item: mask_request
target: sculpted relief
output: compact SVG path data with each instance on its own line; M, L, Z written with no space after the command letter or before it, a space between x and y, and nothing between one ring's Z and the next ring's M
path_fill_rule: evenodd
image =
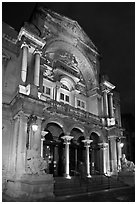
M43 159L38 153L38 148L37 144L34 144L33 148L32 149L28 149L27 152L27 173L32 174L39 174L37 175L45 174L48 167L48 165L47 161L43 160Z

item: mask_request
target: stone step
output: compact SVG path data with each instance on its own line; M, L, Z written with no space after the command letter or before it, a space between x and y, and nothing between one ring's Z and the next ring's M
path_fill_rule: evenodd
M78 194L88 192L93 192L107 189L112 188L110 189L115 188L124 187L125 185L125 184L121 182L114 179L107 180L109 179L105 177L94 177L90 179L80 179L75 177L69 180L64 178L58 178L55 180L54 189L55 196L70 195L74 194Z

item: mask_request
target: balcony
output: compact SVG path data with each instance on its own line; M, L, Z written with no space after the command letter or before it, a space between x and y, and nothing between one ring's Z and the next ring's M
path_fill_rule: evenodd
M73 107L67 104L65 104L62 102L55 101L51 99L47 99L46 102L46 104L44 110L49 112L52 113L50 112L55 112L55 113L64 115L74 119L79 120L82 122L92 123L96 124L100 124L101 126L102 122L101 124L101 119L100 117L93 114L85 111L78 108Z
M83 110L74 107L67 104L62 103L64 102L59 102L49 98L40 93L35 90L32 89L35 87L31 87L31 89L29 84L27 87L19 86L19 90L16 92L19 93L25 95L30 98L34 95L36 100L39 100L39 102L41 101L44 106L44 111L47 111L51 113L55 113L60 114L67 117L73 118L75 120L80 120L81 122L85 122L91 124L89 123L94 124L103 125L101 118L101 117L98 116ZM38 97L35 96L38 95Z

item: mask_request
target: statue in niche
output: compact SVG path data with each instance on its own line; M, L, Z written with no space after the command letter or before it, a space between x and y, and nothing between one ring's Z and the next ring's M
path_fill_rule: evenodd
M125 172L134 172L135 170L135 166L133 162L132 161L128 161L126 158L125 154L123 154L121 160L121 170Z
M27 152L27 172L30 174L35 174L40 175L45 174L48 167L48 165L47 161L43 160L43 158L39 155L38 151L38 147L37 144L34 144L33 148L32 149L28 149Z

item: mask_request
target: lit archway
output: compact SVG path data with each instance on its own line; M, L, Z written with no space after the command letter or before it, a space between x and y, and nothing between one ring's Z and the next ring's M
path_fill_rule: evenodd
M90 154L90 160L91 166L90 164L91 170L91 174L101 174L103 169L103 154L100 144L103 142L100 136L96 132L92 132L90 136L90 139L94 141L91 143Z
M74 127L70 132L70 135L74 137L73 138L71 142L70 149L70 171L71 175L73 175L78 171L79 163L82 161L84 161L84 143L81 141L85 139L83 135L84 130L83 129L78 127Z
M48 165L47 173L53 174L55 176L59 176L63 175L63 172L60 171L60 166L63 166L63 161L59 158L62 156L63 148L63 144L61 140L60 141L60 136L65 134L62 128L58 124L53 122L48 122L50 123L47 123L44 129L45 134L43 144L43 159L47 161Z

